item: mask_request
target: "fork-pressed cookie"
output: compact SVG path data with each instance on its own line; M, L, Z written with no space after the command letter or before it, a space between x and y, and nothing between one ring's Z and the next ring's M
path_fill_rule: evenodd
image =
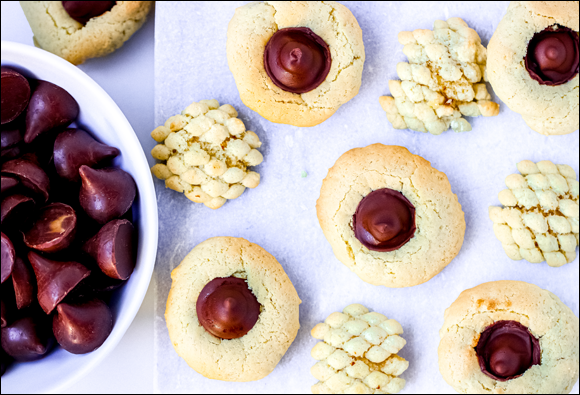
M177 353L197 372L210 379L243 382L259 380L272 372L296 337L299 327L299 306L301 302L295 289L282 267L275 258L261 247L242 238L216 237L207 240L196 246L172 272L172 284L167 301L165 317L170 339Z
M202 203L212 209L220 208L228 200L236 199L248 188L256 188L260 182L260 174L249 170L249 166L256 166L263 162L263 156L258 150L262 144L256 133L246 130L244 123L237 117L238 113L232 106L227 104L220 106L217 100L204 100L190 104L181 114L170 117L163 125L156 128L150 135L159 143L151 151L152 156L161 162L152 167L152 173L158 178L165 181L166 187L182 193L193 202Z
M143 25L149 12L153 6L154 1L123 1L111 2L112 8L86 21L81 18L73 18L67 11L61 1L21 1L20 4L29 23L34 35L33 39L36 46L59 56L76 65L80 64L90 58L105 56L119 48ZM106 2L83 2L86 3L108 3ZM82 3L80 2L63 2L67 3Z
M342 313L334 312L322 323L317 324L310 332L314 339L323 340L315 345L311 352L312 357L318 361L311 369L311 374L320 381L312 386L312 394L330 393L368 393L385 394L398 393L405 385L405 380L398 377L409 367L409 362L396 354L405 346L406 342L400 335L404 333L402 326L396 321L376 312L371 312L365 307L359 304L353 304L346 307Z
M471 124L462 116L496 116L499 112L499 105L492 101L485 84L486 48L482 46L480 36L460 18L451 18L446 21L436 20L433 30L417 29L412 32L406 31L399 33L398 40L404 46L403 51L410 61L397 63L397 74L401 80L389 80L389 88L392 96L381 96L379 101L393 127L397 129L407 129L439 135L451 127L455 132L471 131Z
M579 376L579 319L556 295L535 285L519 281L496 281L482 284L462 292L445 312L443 326L440 331L440 341L438 349L439 369L445 381L460 393L519 394L544 393L563 394L570 393Z
M546 261L550 266L558 267L575 260L579 236L579 184L574 170L569 165L556 165L550 161L533 162L528 160L518 162L517 167L521 174L512 174L507 177L505 182L508 189L499 192L499 199L504 207L493 206L489 208L489 215L494 224L493 230L509 258L516 260L524 259L532 263L539 263Z
M355 17L345 6L333 1L267 1L250 3L237 9L228 26L227 41L227 54L229 67L234 77L242 102L269 121L297 126L314 126L324 121L336 112L340 106L352 99L359 91L365 55L362 32Z
M363 280L371 284L392 287L407 287L424 283L440 272L455 258L462 246L465 230L464 214L445 174L433 168L427 160L411 153L404 147L375 144L362 148L355 148L343 154L329 171L323 182L317 204L317 214L320 225L337 258Z

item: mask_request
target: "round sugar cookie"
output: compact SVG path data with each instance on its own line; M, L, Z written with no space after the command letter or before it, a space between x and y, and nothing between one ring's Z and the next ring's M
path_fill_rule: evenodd
M197 372L210 379L244 382L262 379L272 372L296 337L299 327L299 297L290 280L277 260L262 248L241 238L217 237L206 240L196 246L172 272L172 285L167 302L165 316L170 338L177 353ZM257 312L257 321L250 318L253 309Z
M447 383L460 393L484 393L507 394L545 393L564 394L569 393L578 379L579 371L579 320L570 309L554 294L535 285L519 281L496 281L482 284L462 292L457 299L445 312L443 326L440 331L440 342L438 350L440 372Z
M462 246L465 230L464 214L445 174L433 168L427 160L411 153L405 147L375 144L362 148L355 148L343 154L329 171L323 182L317 205L317 213L320 225L337 258L363 280L371 284L392 287L409 287L426 282L447 266L458 253Z
M512 110L520 114L530 128L544 135L558 135L569 134L579 129L579 77L578 73L579 45L579 1L513 1L490 40L487 50L487 77L495 93Z
M20 4L28 21L34 35L33 40L36 46L63 58L73 64L78 65L90 58L105 56L121 47L144 23L148 14L153 6L154 1L118 1L107 11L88 20L84 24L79 21L80 19L71 17L61 1L21 1ZM104 2L90 2L94 3L106 3Z
M237 9L228 26L227 41L227 55L229 67L234 77L242 101L250 108L272 122L308 127L320 124L334 114L340 106L352 99L359 91L365 55L361 29L355 17L345 6L333 1L267 1L250 3Z

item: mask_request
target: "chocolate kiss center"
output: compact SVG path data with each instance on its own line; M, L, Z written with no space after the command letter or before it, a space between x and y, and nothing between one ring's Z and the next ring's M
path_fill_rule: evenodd
M311 29L302 27L279 29L269 40L264 51L264 67L267 74L275 85L286 91L294 93L305 93L313 90L323 82L330 71L331 59L329 47L322 38L315 34Z
M501 377L510 377L518 374L521 367L531 366L531 341L527 338L507 333L497 335L488 343L488 347L492 349L489 360L489 364L492 372Z
M520 376L532 366L540 364L541 356L539 341L529 332L528 328L517 322L513 321L499 321L486 328L481 335L476 348L476 352L482 372L493 379L500 381L506 381Z
M283 68L290 73L303 73L312 67L315 67L314 58L318 56L301 43L289 42L284 45L284 46L281 52L280 59Z
M62 3L65 10L69 15L70 17L83 24L86 24L91 18L99 16L112 9L112 7L117 3L114 1L63 1Z
M558 50L554 47L550 47L546 52L546 57L551 60L557 60L558 58Z
M215 325L221 328L234 327L243 323L248 311L247 295L242 291L234 288L223 286L217 289L210 297L214 305L213 320Z
M398 235L399 231L402 227L402 221L400 217L396 216L389 215L384 218L378 218L376 223L369 227L372 234L376 240L380 242L384 242L392 239Z
M562 41L556 37L543 40L539 43L535 49L534 54L541 69L544 70L556 69L561 66L566 60L566 47Z
M294 66L298 65L302 57L302 50L299 48L294 48L290 50L289 60L289 64L287 68L288 69L292 69L292 66Z
M234 277L216 278L211 281L204 287L199 296L196 305L196 310L200 324L210 333L215 336L222 339L234 339L242 337L253 328L260 314L260 305L255 296L250 290L245 280Z
M385 188L370 192L359 204L353 218L355 237L370 250L386 252L396 250L405 244L413 237L416 230L415 217L415 208L401 192Z
M231 323L238 322L242 320L246 312L246 306L242 303L238 303L234 297L228 297L223 301L223 305L222 309L218 309L216 318L220 321L224 323Z
M559 25L555 25L547 28L542 31L535 34L529 42L525 59L525 66L531 78L542 85L555 86L568 82L578 74L579 60L579 41L578 32L574 31L569 28Z

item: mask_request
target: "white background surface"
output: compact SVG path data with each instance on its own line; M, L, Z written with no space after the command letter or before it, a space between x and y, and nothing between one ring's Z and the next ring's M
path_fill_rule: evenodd
M153 120L153 77L154 39L154 13L151 13L147 22L121 49L104 58L90 60L79 67L104 88L122 110L141 141L148 139ZM116 349L96 368L77 383L68 389L66 393L151 393L153 389L153 286L151 285L137 316ZM32 32L18 2L1 1L1 39L32 45Z
M516 172L515 163L521 159L544 160L570 164L578 172L578 132L562 137L545 138L528 129L519 116L502 104L499 117L471 119L474 131L463 134L447 132L440 137L392 129L378 103L378 96L388 93L387 79L396 78L395 63L406 60L396 39L398 31L432 27L434 18L463 17L487 43L506 8L507 3L413 4L348 4L363 30L367 57L360 94L322 125L309 129L270 123L242 105L226 62L225 45L227 25L238 3L203 4L157 3L156 57L153 50L154 34L153 16L121 49L104 58L91 60L81 67L107 91L129 119L147 153L155 145L148 133L194 100L215 98L236 107L249 130L254 130L262 138L265 161L258 169L262 176L262 184L216 211L192 203L156 181L160 205L160 242L156 272L158 280L155 321L155 360L153 352L153 294L151 286L140 312L117 349L97 368L68 391L73 392L152 392L154 379L161 392L307 392L315 381L308 372L314 362L309 353L315 342L309 335L310 329L333 312L357 301L402 323L408 344L400 354L410 361L410 369L401 376L408 381L403 393L452 391L438 373L436 351L444 310L465 289L486 281L512 279L529 281L554 292L578 315L578 260L560 269L509 260L493 235L486 207L498 204L497 196L507 175ZM317 223L314 206L326 171L345 150L377 142L402 145L431 161L434 167L446 173L466 215L467 229L463 250L447 269L426 284L408 289L389 289L366 284L336 260ZM259 244L279 259L301 296L301 329L297 338L275 371L265 379L255 383L236 384L208 380L191 370L172 350L163 319L164 306L169 286L169 273L194 246L209 237L221 235L241 236ZM2 39L32 45L32 33L17 2L2 2ZM300 178L301 171L308 171L308 178ZM153 73L154 62L156 67L155 92ZM156 101L155 123L153 117L154 97ZM573 392L578 394L578 382Z
M463 290L487 281L506 279L527 281L554 292L578 315L579 295L579 260L558 269L509 260L493 233L487 207L500 204L497 197L507 175L517 172L516 163L524 159L545 160L569 164L578 172L579 132L561 137L545 137L529 129L518 114L513 113L503 103L498 117L470 119L474 130L460 135L450 131L439 136L392 129L378 102L380 96L388 93L388 79L396 78L396 63L406 60L396 36L402 30L431 29L434 20L461 17L480 34L485 46L507 7L507 2L365 3L345 2L361 25L366 51L366 59L360 93L323 124L313 128L301 128L268 122L241 103L226 57L226 31L234 10L245 2L195 3L157 3L155 66L155 122L160 125L194 101L213 99L234 105L248 129L255 131L263 141L264 162L257 169L263 178L259 187L213 211L163 187L163 182L156 180L161 221L157 273L155 336L156 352L156 388L162 392L239 393L307 393L316 381L308 372L314 362L309 353L316 342L309 333L314 325L349 304L360 303L402 323L408 344L399 354L410 361L410 368L401 376L408 381L403 393L447 393L453 390L441 378L437 362L438 332L443 322L443 312ZM403 146L431 161L432 165L446 174L465 211L467 227L463 248L458 256L442 273L423 285L402 289L390 289L366 284L336 259L318 224L315 207L323 178L339 156L349 149L378 142ZM170 272L195 245L212 236L239 236L259 244L279 260L295 286L303 302L300 308L301 328L295 341L272 374L257 383L227 383L207 379L193 371L173 351L163 317L167 295L171 284ZM155 144L151 138L144 146L150 150ZM301 178L301 171L306 171L309 177Z

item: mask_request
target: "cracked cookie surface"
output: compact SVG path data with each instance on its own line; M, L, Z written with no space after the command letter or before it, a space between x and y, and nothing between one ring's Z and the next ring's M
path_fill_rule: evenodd
M187 198L196 203L202 203L211 209L218 209L228 200L236 199L248 188L256 188L260 182L260 174L249 170L249 166L258 166L263 160L262 154L257 150L262 144L255 133L246 129L237 112L232 106L227 104L220 106L217 100L203 100L190 104L181 114L170 117L163 125L156 128L151 135L159 144L152 149L151 153L154 158L162 162L153 166L151 170L156 177L165 181L166 187L185 194Z
M195 247L172 272L172 283L167 302L165 316L170 338L177 353L197 372L210 379L242 382L259 380L272 372L295 338L299 328L299 306L301 302L295 289L282 267L275 258L262 248L241 238L225 237L217 237L206 240ZM261 311L257 322L247 334L237 339L225 340L212 336L199 322L196 310L197 299L205 285L214 279L231 276L246 279L248 286L261 305Z
M535 285L519 281L498 281L485 283L462 292L458 298L445 312L443 326L440 331L440 342L438 350L440 372L447 383L460 393L495 393L499 394L536 393L569 393L578 379L579 365L579 320L570 309L554 294ZM520 377L505 381L494 380L481 371L475 350L482 332L496 321L516 321L528 328L534 337L539 339L541 351L541 363L531 367Z
M76 65L80 64L89 58L105 56L122 46L144 23L149 12L153 5L153 1L118 1L112 9L99 16L90 19L84 26L69 16L63 6L61 1L21 1L20 4L29 23L34 35L33 39L36 46L63 58Z
M394 129L407 129L439 135L451 127L455 132L471 131L471 125L462 116L496 116L499 112L499 105L491 100L484 81L486 58L486 49L482 46L479 35L460 18L451 18L446 21L436 20L433 31L417 29L412 32L401 32L398 36L399 42L404 46L403 51L408 58L409 63L401 62L397 64L397 73L401 80L389 80L389 88L392 96L381 96L379 101Z
M574 171L569 165L556 165L549 161L533 162L526 160L518 163L517 167L521 174L512 174L506 178L507 189L499 192L499 200L505 207L489 207L489 215L494 224L493 230L509 258L516 260L524 259L532 263L539 263L545 261L551 266L558 267L571 262L576 258L579 234L579 185Z
M399 335L403 334L403 328L398 322L379 313L371 312L365 307L359 304L353 304L346 307L342 313L336 312L332 314L322 323L317 324L310 332L314 339L323 340L315 345L311 352L312 357L318 361L311 369L311 374L320 381L312 387L312 394L366 393L384 394L397 393L405 387L405 380L398 377L408 368L409 362L396 354L405 346L406 341Z
M458 253L462 246L465 230L464 214L445 174L433 168L427 160L411 153L404 147L376 144L361 148L355 148L343 154L329 171L323 182L317 205L317 214L320 225L337 258L363 280L371 284L392 287L408 287L426 282L446 267ZM382 188L388 188L400 192L412 203L416 211L416 231L413 237L399 249L389 252L370 251L355 236L353 228L353 216L361 200L371 192Z
M285 1L251 3L237 9L228 27L227 54L229 67L234 77L242 102L269 121L297 126L314 126L324 121L337 111L340 106L353 98L359 91L365 55L361 29L352 13L344 6L333 1L315 2L304 1L292 2ZM332 61L331 68L324 82L310 92L299 94L284 91L273 83L266 73L263 62L265 46L276 31L287 27L308 27L329 45Z
M535 131L544 135L559 135L571 133L579 129L579 75L577 74L570 81L556 86L542 85L531 77L524 64L529 42L535 34L555 24L567 27L578 34L579 28L579 1L554 2L512 1L505 15L499 24L488 45L488 63L487 76L497 96L512 110L522 115L527 125Z

